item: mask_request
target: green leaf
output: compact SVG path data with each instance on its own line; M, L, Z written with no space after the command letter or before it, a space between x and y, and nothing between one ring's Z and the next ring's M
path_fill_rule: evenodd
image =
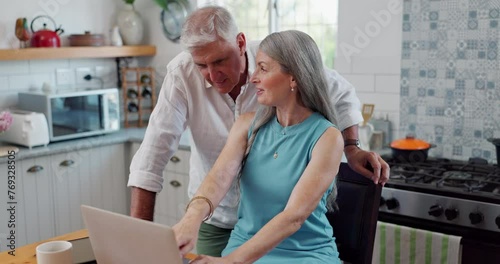
M125 0L123 1L127 4L132 4L136 1L134 0Z
M166 10L168 9L167 6L167 1L165 0L154 0L154 2L156 2L162 9Z

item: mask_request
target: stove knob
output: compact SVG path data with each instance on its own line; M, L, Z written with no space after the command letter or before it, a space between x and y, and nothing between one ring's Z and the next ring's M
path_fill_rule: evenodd
M379 207L381 207L386 204L386 201L384 197L380 197L380 203Z
M399 202L398 200L394 198L391 198L386 200L386 204L388 209L391 210L395 209L399 207Z
M445 210L445 213L446 219L450 221L458 217L459 213L459 211L457 209L453 208L449 208Z
M442 206L441 206L437 204L432 206L431 206L428 212L429 215L436 217L438 217L442 215L444 210L443 210Z
M498 228L500 229L500 216L497 216L495 220L495 222Z
M476 225L482 222L484 218L483 214L479 212L474 212L476 213L471 213L469 214L469 218L471 222L471 224Z

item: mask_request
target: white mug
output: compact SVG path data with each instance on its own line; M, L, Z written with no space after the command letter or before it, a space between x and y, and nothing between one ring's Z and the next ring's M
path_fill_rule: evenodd
M38 245L36 249L37 264L72 264L72 244L67 241L51 241Z

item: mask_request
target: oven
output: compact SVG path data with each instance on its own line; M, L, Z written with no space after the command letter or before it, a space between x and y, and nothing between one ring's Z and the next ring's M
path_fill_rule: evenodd
M379 210L379 220L385 222L454 235L462 237L462 263L500 263L500 166L488 164L486 160L475 158L465 161L430 158L423 162L404 163L395 160L390 156L381 156L391 167L390 179L383 188L381 203Z

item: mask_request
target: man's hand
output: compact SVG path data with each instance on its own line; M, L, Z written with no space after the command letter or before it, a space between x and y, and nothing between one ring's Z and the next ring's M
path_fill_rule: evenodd
M374 152L369 152L361 149L355 146L347 146L344 150L349 165L353 170L366 177L372 180L375 184L379 183L383 185L388 181L390 169L388 164L380 157L380 155Z

